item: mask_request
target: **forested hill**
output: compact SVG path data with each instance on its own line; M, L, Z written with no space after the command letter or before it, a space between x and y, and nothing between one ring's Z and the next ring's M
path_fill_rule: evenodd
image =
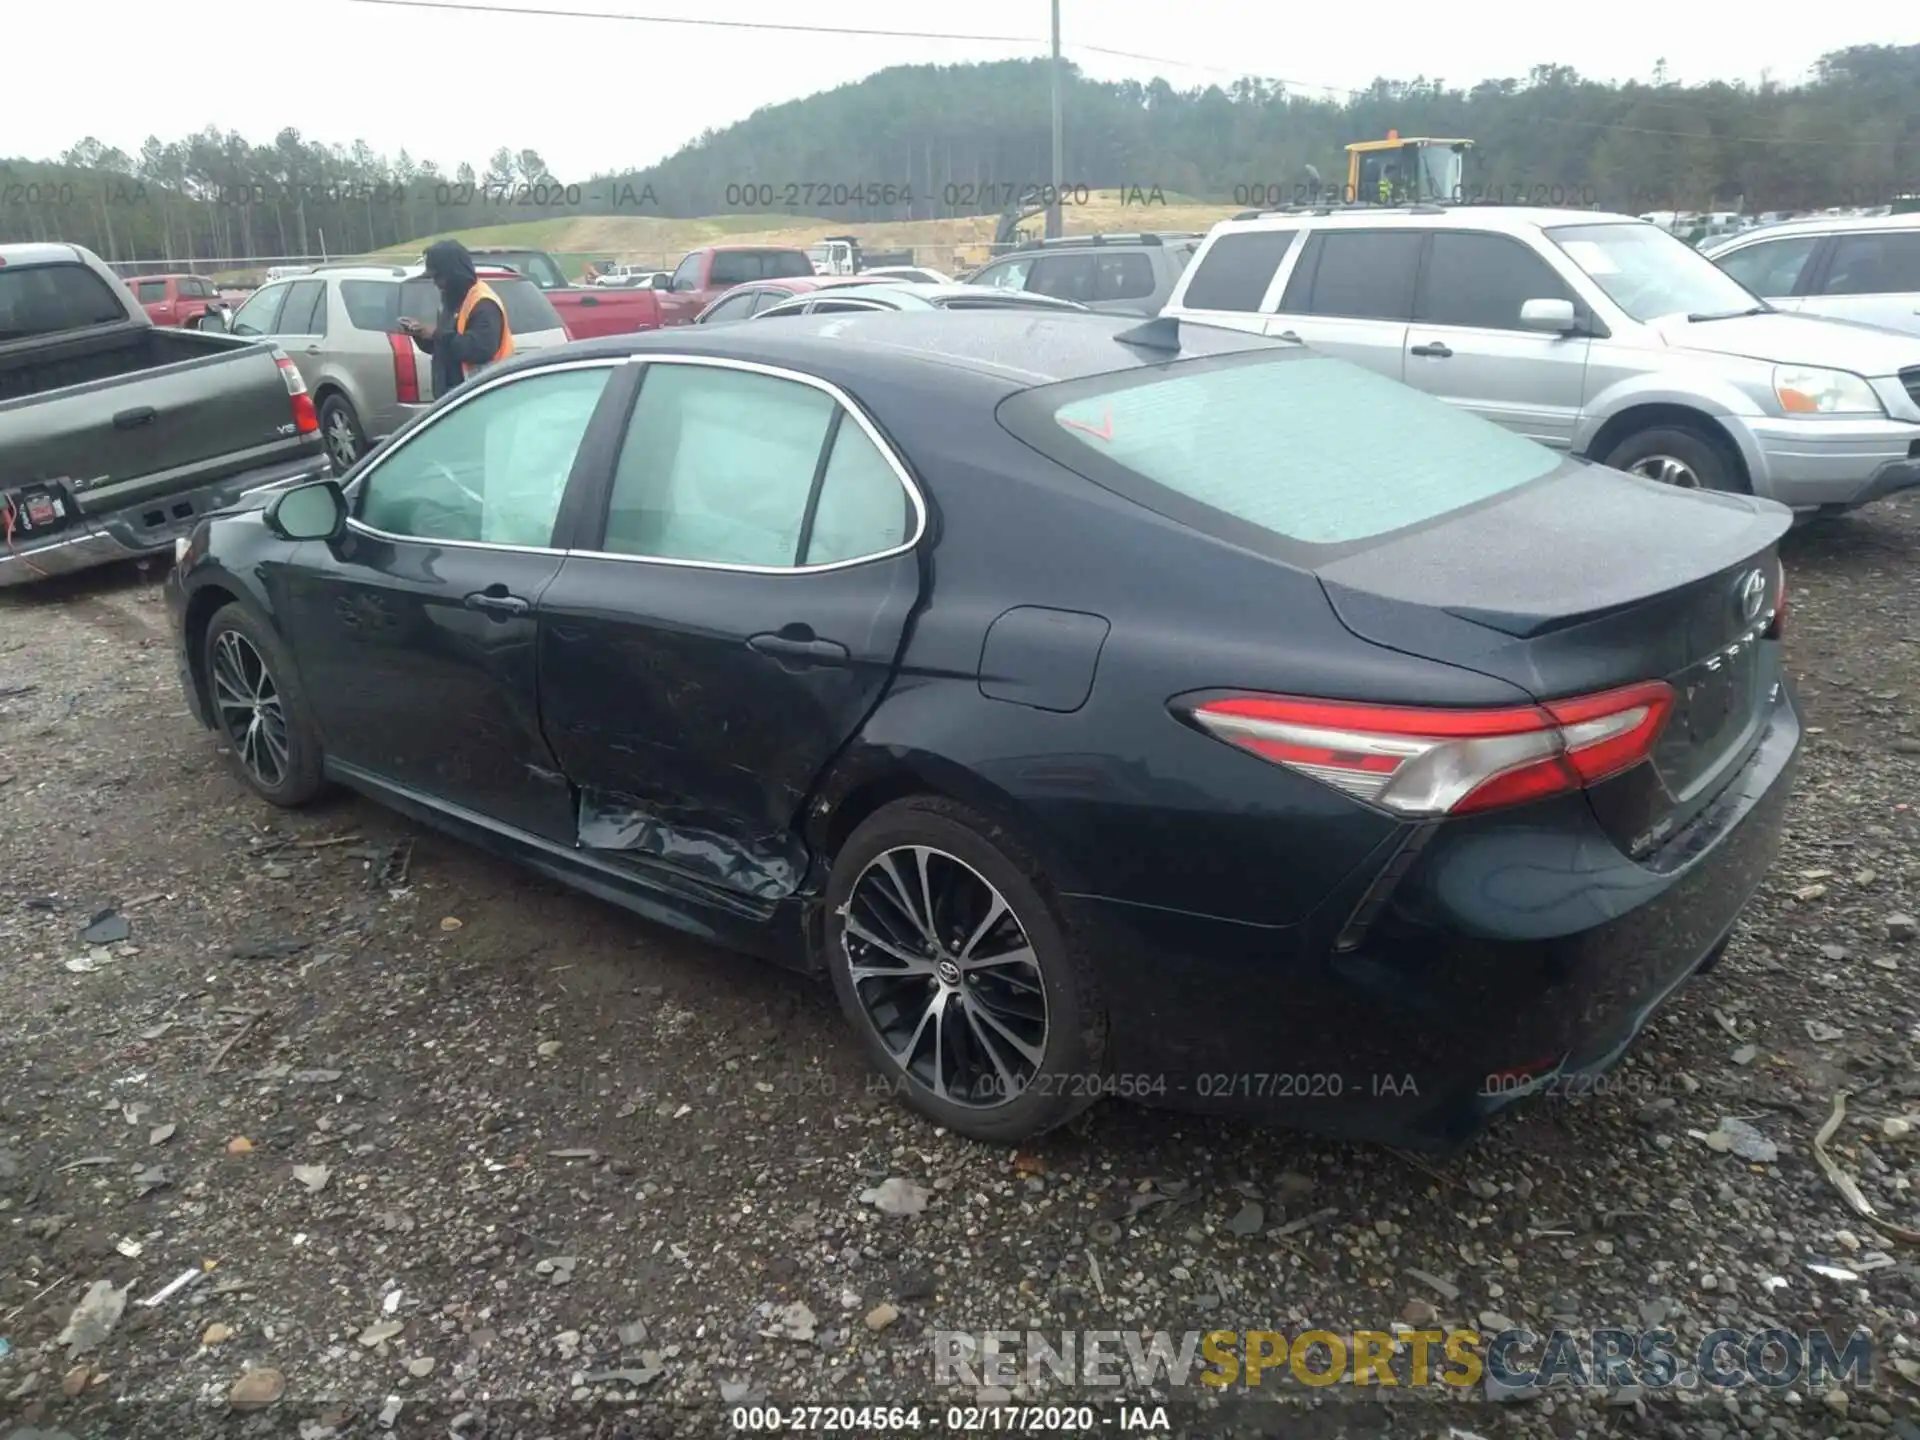
M1729 207L1744 195L1749 209L1878 203L1920 180L1920 45L1858 47L1829 54L1804 86L1676 85L1657 75L1645 83L1612 85L1584 79L1566 65L1539 65L1526 77L1451 89L1443 80L1377 81L1371 91L1343 103L1288 92L1279 83L1254 80L1182 92L1163 81L1099 83L1076 76L1063 104L1067 183L1097 187L1138 187L1237 204L1257 186L1292 192L1311 163L1329 183L1345 182L1345 144L1389 133L1474 139L1466 188L1491 193L1529 187L1622 209ZM814 185L814 193L879 182L913 187L917 218L930 217L966 191L1045 184L1050 176L1050 101L1046 61L1015 61L981 65L899 67L800 101L767 107L623 181L651 188L669 214L722 212L729 185Z
M726 129L708 133L654 167L616 176L556 176L535 151L502 149L480 166L380 155L362 142L319 144L288 128L264 143L212 128L173 142L152 136L135 156L84 139L59 159L0 162L0 241L60 237L115 259L361 253L451 229L562 216L617 214L687 217L749 212L793 212L858 221L989 213L1050 176L1049 72L1044 60L895 68L805 99L764 108ZM1260 79L1180 92L1164 81L1103 83L1071 73L1064 100L1067 184L1245 205L1295 196L1310 163L1335 187L1345 181L1344 144L1389 132L1475 140L1466 182L1470 193L1626 209L1777 209L1877 203L1920 186L1920 45L1856 47L1827 55L1804 85L1673 85L1658 72L1643 82L1602 85L1558 64L1462 90L1439 80L1383 81L1344 103L1292 93Z

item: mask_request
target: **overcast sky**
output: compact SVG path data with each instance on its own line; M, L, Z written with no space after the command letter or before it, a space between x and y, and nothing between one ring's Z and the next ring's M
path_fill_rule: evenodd
M263 143L288 124L320 142L365 140L377 150L478 166L500 145L536 148L561 179L646 165L760 107L831 88L894 64L991 60L1044 52L1050 21L1047 0L978 0L947 6L844 0L820 7L773 0L516 0L520 7L1032 37L1029 44L804 35L593 19L390 8L346 0L173 0L163 7L98 0L78 10L18 3L5 22L9 59L0 108L0 153L50 158L88 134L133 153L149 133L171 140L213 124ZM1856 43L1914 43L1920 32L1911 7L1878 0L1820 10L1818 19L1665 0L1611 0L1603 7L1492 0L1454 10L1429 0L1381 0L1362 12L1334 4L1279 7L1248 0L1062 0L1063 47L1093 79L1165 77L1179 88L1225 82L1251 69L1324 94L1422 74L1462 86L1557 61L1600 79L1646 78L1663 56L1674 80L1800 78L1819 54ZM483 59L489 46L499 58L500 88L488 92ZM1078 46L1137 52L1153 61L1093 53Z

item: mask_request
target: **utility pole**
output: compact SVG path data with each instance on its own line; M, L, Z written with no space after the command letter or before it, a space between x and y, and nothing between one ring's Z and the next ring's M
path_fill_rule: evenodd
M1050 202L1046 211L1045 233L1048 238L1059 238L1063 233L1060 193L1064 187L1063 162L1062 71L1060 32L1060 0L1052 0L1051 112L1052 137Z

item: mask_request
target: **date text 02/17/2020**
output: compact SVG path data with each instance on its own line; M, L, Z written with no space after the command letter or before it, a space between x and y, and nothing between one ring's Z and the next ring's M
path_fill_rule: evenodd
M894 1436L927 1430L969 1435L988 1433L1053 1433L1082 1435L1108 1429L1119 1432L1163 1433L1169 1424L1164 1406L1130 1404L1118 1406L986 1404L923 1406L768 1404L733 1407L728 1418L735 1433L832 1433Z

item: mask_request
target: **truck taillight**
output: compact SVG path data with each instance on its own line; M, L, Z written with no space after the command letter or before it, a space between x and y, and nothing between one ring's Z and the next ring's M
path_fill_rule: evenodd
M1301 773L1365 802L1408 816L1456 815L1522 803L1583 789L1648 759L1672 707L1673 691L1661 681L1529 706L1485 710L1425 709L1267 695L1236 695L1202 702L1183 713L1202 730L1255 756Z
M410 338L400 334L390 334L389 339L392 355L397 401L403 404L417 404L420 400L414 347Z
M298 434L316 433L320 428L314 404L303 379L294 363L282 353L275 349L275 359L288 395Z

